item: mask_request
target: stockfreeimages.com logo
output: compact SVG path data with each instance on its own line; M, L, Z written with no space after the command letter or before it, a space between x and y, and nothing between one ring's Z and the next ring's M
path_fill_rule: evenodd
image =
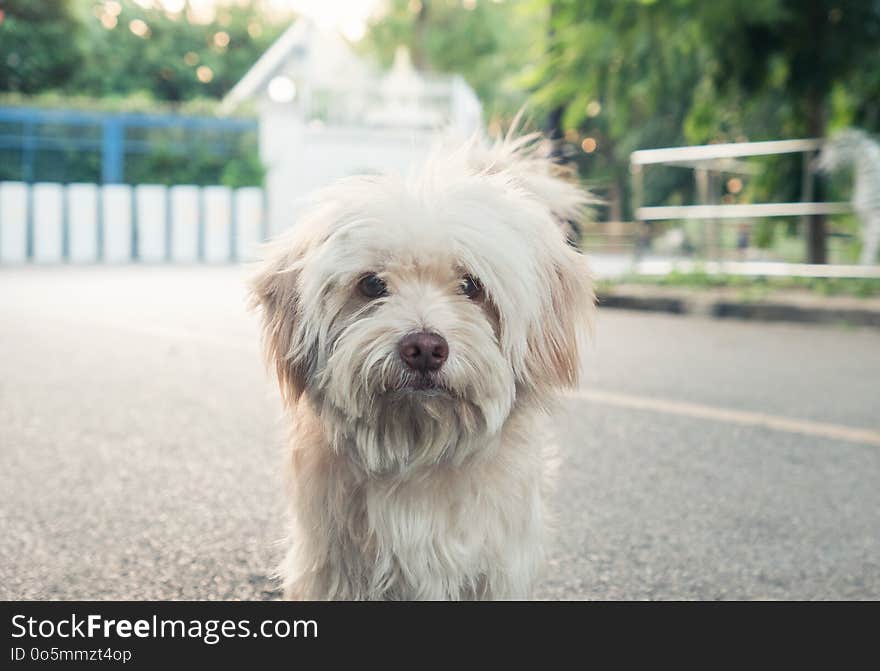
M318 638L318 626L316 620L264 620L255 625L249 620L232 620L164 619L154 615L149 619L109 619L95 613L84 617L75 614L61 619L38 619L19 614L12 617L13 638L45 639L50 638L74 639L78 638L89 639L99 638L108 639L151 638L155 639L172 638L197 639L208 645L213 645L224 639L257 637L268 638Z

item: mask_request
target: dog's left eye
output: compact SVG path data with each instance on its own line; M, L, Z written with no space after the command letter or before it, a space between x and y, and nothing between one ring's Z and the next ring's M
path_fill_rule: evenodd
M467 275L461 279L461 293L473 300L477 299L482 295L483 289L482 285L477 278Z
M359 291L366 297L372 299L378 298L387 295L387 286L384 280L374 273L371 273L359 279L358 286Z

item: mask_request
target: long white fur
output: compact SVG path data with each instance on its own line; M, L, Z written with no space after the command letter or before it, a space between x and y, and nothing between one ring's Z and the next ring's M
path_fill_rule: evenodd
M289 494L292 518L288 552L280 569L287 598L311 599L504 599L529 597L543 556L550 475L555 458L546 426L555 390L577 384L580 345L593 310L594 298L585 258L567 244L559 220L578 218L592 199L539 153L536 137L486 145L476 141L432 160L421 173L409 177L373 176L347 178L319 193L312 208L288 234L270 245L252 285L254 302L262 308L266 353L276 370L290 418ZM445 390L418 391L405 387L409 373L398 355L397 342L415 330L439 333L449 342L449 356L439 374ZM388 296L369 301L356 290L359 278L377 272L388 284ZM459 291L465 273L480 279L485 296L473 301Z

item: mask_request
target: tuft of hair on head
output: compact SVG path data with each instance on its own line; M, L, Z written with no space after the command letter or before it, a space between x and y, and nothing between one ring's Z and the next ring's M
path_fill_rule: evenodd
M510 178L514 184L545 205L563 228L578 230L581 223L591 220L593 212L590 206L603 202L579 184L575 167L559 164L551 155L550 141L540 132L521 133L523 125L523 110L519 111L504 136L489 143L475 136L467 144L465 150L469 167L478 173L490 175L502 173Z

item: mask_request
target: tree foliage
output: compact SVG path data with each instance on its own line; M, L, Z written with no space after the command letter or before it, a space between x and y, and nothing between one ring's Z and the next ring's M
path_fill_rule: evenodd
M220 4L212 21L205 23L187 21L188 5L183 12L169 13L156 3L146 7L130 0L2 0L2 20L0 24L0 91L32 94L52 90L68 94L98 97L137 95L162 101L179 102L201 97L220 98L234 85L286 26L288 21L274 22L248 4L234 3Z
M81 49L83 26L76 14L74 0L3 0L0 4L0 91L18 91L24 93L33 93L52 88L62 88L71 82L73 77L82 68L83 54Z

